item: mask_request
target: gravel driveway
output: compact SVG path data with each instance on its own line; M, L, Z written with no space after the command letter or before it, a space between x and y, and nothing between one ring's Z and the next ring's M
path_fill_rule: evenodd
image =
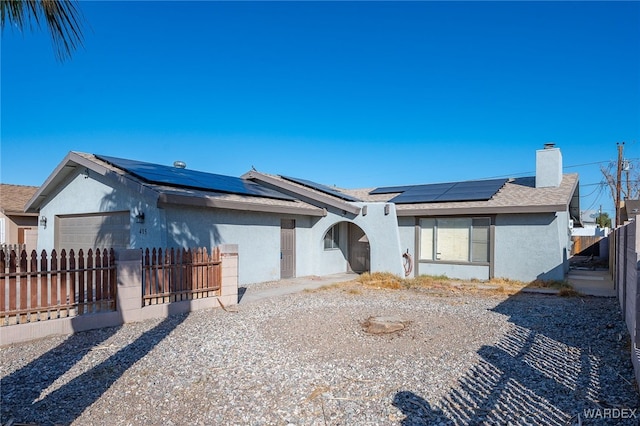
M48 339L2 348L2 423L104 425L231 425L328 425L517 424L638 424L638 419L593 420L585 418L585 410L612 408L628 415L640 405L629 358L628 339L615 298L565 298L541 295L491 296L431 293L423 290L375 290L353 285L283 296L237 306L238 313L215 309L153 321ZM371 316L393 316L401 318L407 328L392 334L366 334L361 325Z

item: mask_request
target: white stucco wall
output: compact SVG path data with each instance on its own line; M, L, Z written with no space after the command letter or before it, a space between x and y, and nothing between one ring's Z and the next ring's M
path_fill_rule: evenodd
M568 212L557 212L559 213L497 215L495 222L495 237L491 242L494 252L494 276L498 278L506 278L528 282L538 279L549 280L562 280L568 271L568 259L571 245ZM490 278L490 267L486 265L437 262L419 262L417 253L410 252L417 263L414 267L414 275L445 275L452 278L486 280ZM415 217L399 219L399 230L403 247L408 244L415 246Z
M295 228L296 250L296 263L295 270L296 276L307 276L316 274L314 271L314 259L309 251L309 247L312 247L312 237L313 239L311 228L318 219L317 217L303 216L291 216L290 218L295 220L296 230Z
M490 271L489 266L484 265L466 264L457 264L438 262L419 262L418 267L418 271L419 275L441 276L442 275L452 278L463 280L470 280L474 279L481 280L488 280L490 277Z
M370 268L372 272L389 272L400 276L404 275L402 263L400 240L395 209L394 205L389 204L389 213L385 215L385 203L351 203L360 207L367 206L367 215L360 214L354 217L350 215L343 215L329 211L326 217L319 219L312 229L312 250L318 250L315 256L314 274L321 275L346 271L347 264L346 258L348 254L345 249L348 242L346 224L341 231L341 250L323 250L323 238L327 231L335 224L341 222L349 222L353 223L362 229L369 240L370 248Z
M416 244L416 225L415 227L416 217L398 217L398 225L400 242L401 254L408 251L413 263L411 272L409 277L414 277L418 275L418 269L416 263L417 259Z
M603 228L594 226L587 226L580 228L575 228L571 229L571 236L583 236L606 237L610 232L610 228L607 227Z
M495 277L503 277L528 282L538 279L549 280L563 280L569 264L564 260L568 259L569 238L568 215L565 211L557 213L500 215L496 217L495 238L495 258L494 271Z
M548 148L544 149L536 150L536 174L535 187L537 188L550 187L559 187L562 181L562 155L559 148Z
M220 244L237 244L239 259L239 284L247 284L280 279L280 221L283 216L274 214L243 211L177 206L165 208L167 236L167 246L187 248L194 247L214 247ZM304 232L296 229L296 239Z
M348 268L348 240L347 223L354 223L362 229L370 241L371 271L385 271L400 275L403 271L396 216L392 205L388 215L384 215L384 203L367 204L367 215L354 216L329 211L325 217L313 217L186 207L180 206L166 208L167 245L184 247L201 246L213 246L224 243L238 244L239 253L239 284L248 284L280 279L280 219L296 219L296 276L323 275L346 272ZM339 249L324 250L324 235L335 223L340 225Z
M310 238L309 245L306 249L309 257L312 275L325 275L337 273L346 272L348 268L348 263L347 259L348 253L348 234L347 225L343 217L331 213L326 217L319 219L310 233ZM324 249L324 237L327 231L336 223L339 223L339 248Z
M68 177L64 184L60 186L58 192L52 194L40 209L40 217L47 217L47 228L39 227L38 240L38 251L45 250L49 251L54 248L55 228L55 219L57 215L88 214L107 212L129 211L131 215L131 226L130 230L131 242L130 247L163 246L164 242L162 237L165 233L156 231L164 225L162 214L155 206L155 200L147 199L142 195L119 184L115 190L103 176L91 171L87 177L83 169L79 169ZM145 212L145 224L136 223L133 216L139 211Z
M384 271L403 276L402 252L394 205L389 205L388 215L384 213L385 203L355 203L361 207L367 205L367 214L356 216L330 209L325 217L316 217L182 206L167 206L158 209L155 197L142 194L110 180L92 171L86 177L84 169L77 169L42 206L40 215L48 218L47 229L41 229L37 250L51 250L55 243L55 217L59 215L87 214L128 211L130 215L130 248L177 247L211 247L226 243L239 245L239 281L241 285L280 279L280 219L296 219L296 276L323 275L347 271L348 241L347 223L352 222L361 228L368 237L370 246L370 266L372 271ZM340 250L324 250L323 240L326 232L336 223L341 223L341 233ZM141 224L135 221L136 212L144 212L145 222ZM414 246L403 241L405 250Z
M354 223L362 228L369 238L371 249L371 272L389 272L401 276L405 275L402 262L402 249L398 225L398 220L394 204L376 203L366 203L368 207L368 213L365 217L361 215L354 220ZM385 216L384 211L388 204L389 213Z

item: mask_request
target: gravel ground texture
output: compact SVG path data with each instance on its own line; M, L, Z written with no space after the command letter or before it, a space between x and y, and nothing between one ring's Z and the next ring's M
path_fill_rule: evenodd
M353 283L237 305L236 312L214 309L152 321L52 338L1 348L1 424L154 425L501 425L639 424L634 411L640 406L630 359L629 340L616 299L522 294L512 296L431 292L419 289L392 290L370 289ZM397 317L406 328L389 334L369 334L363 327L371 316Z

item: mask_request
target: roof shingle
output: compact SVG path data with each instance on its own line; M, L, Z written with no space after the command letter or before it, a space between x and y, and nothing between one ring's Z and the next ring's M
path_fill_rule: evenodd
M38 189L39 187L8 184L0 184L0 210L4 213L24 213L24 209L27 202L31 199Z

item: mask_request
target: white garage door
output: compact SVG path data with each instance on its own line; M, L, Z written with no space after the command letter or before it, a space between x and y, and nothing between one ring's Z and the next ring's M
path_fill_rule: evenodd
M64 216L58 216L56 222L57 229L56 234L56 242L55 246L58 251L64 249L68 251L72 249L76 252L81 248L85 253L88 249L103 248L129 248L130 240L130 215L128 211L126 212L120 212L104 214L100 214Z

